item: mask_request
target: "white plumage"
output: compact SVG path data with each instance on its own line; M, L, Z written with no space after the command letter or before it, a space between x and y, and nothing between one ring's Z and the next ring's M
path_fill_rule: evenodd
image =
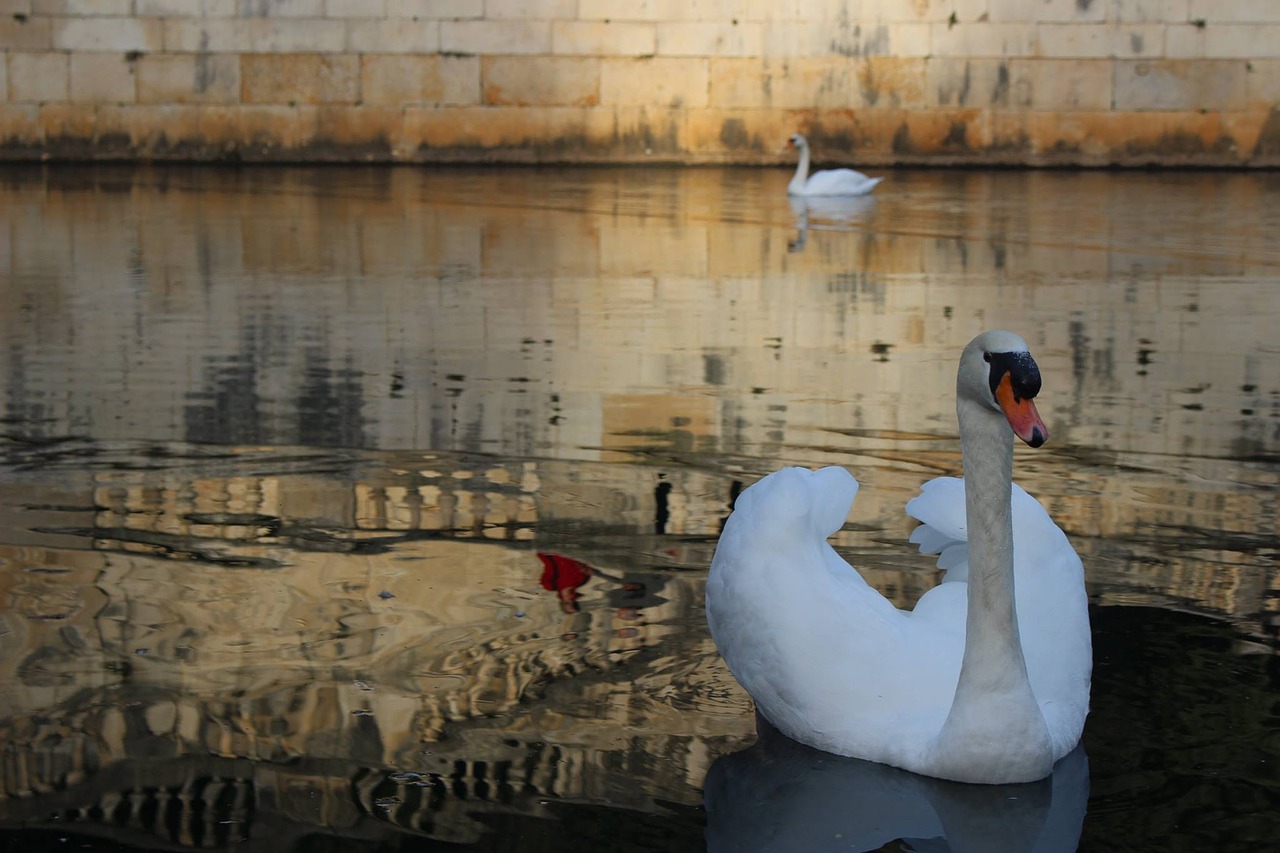
M827 196L856 196L868 194L882 181L882 177L872 178L859 171L845 168L832 170L822 170L809 175L810 161L809 145L805 137L799 134L793 134L787 143L799 151L799 160L796 172L788 187L788 195L816 197Z
M708 580L705 606L712 635L731 671L755 700L758 710L787 736L820 749L958 781L1015 782L1043 778L1077 744L1087 712L1091 669L1091 645L1082 564L1065 536L1035 499L1010 482L1013 432L992 397L987 351L1025 355L1025 343L1009 333L987 333L966 347L957 388L966 476L982 491L967 509L964 481L946 476L926 483L906 511L923 523L910 536L923 552L937 554L946 577L909 611L897 609L843 560L825 540L844 524L859 484L844 468L784 469L764 478L741 493L719 541ZM968 596L975 576L982 593L971 609ZM961 687L962 659L969 670Z

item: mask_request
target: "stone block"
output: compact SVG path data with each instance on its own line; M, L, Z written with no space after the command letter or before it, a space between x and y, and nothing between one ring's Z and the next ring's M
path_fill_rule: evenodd
M199 106L200 133L206 144L239 152L245 159L256 160L267 159L279 151L302 148L315 138L318 119L318 108L313 106L247 105L234 107L220 106Z
M759 23L741 22L736 24L721 22L663 22L656 25L656 52L665 56L701 56L710 57L733 56L760 56L764 50L764 25Z
M477 19L485 17L485 0L385 0L388 17L396 18L431 18L444 20L465 19Z
M331 18L359 18L382 19L386 16L385 0L324 0L324 16Z
M34 51L51 49L52 44L50 20L43 18L32 18L18 19L10 16L0 18L0 44L6 50L19 50Z
M892 149L895 155L910 160L928 159L937 162L962 162L980 159L981 151L989 144L990 134L989 110L951 108L947 109L908 110L900 111L899 122L892 135Z
M579 12L577 0L484 0L484 16L492 20L513 18L539 20L573 20L577 18L586 18L592 17Z
M1273 166L1280 163L1280 151L1277 151L1273 117L1274 111L1267 109L1236 113L1226 113L1221 115L1223 134L1233 139L1242 159L1256 164Z
M0 156L9 151L23 152L29 151L43 145L45 137L41 113L42 108L34 104L17 104L0 102Z
M62 102L69 99L69 55L64 53L15 53L8 54L8 99L17 102Z
M1146 24L1059 24L1049 23L1036 25L1035 34L1041 56L1061 58L1127 58L1160 57L1164 51L1164 25Z
M667 19L668 4L662 0L635 0L631 3L626 0L578 0L575 18L585 21L608 21L654 22Z
M482 102L487 105L522 106L550 106L554 105L593 106L600 103L600 61L593 57L495 57L483 57L481 66L482 84Z
M361 86L364 103L376 105L454 104L478 104L480 97L480 57L464 57L367 54L361 57Z
M1106 21L1112 4L1101 0L1038 0L1030 3L1026 0L987 0L987 14L992 23L1019 22L1051 22L1094 23Z
M77 103L130 103L136 101L136 81L134 64L118 53L72 53L69 58L70 84L69 91L70 101Z
M1125 23L1156 23L1173 24L1190 20L1190 0L1126 0L1110 4L1110 19Z
M785 154L786 139L798 130L809 131L816 115L827 115L813 110L802 117L793 115L784 110L770 109L722 109L713 107L708 109L690 111L687 120L687 150L699 160L705 162L775 162Z
M132 0L31 0L31 12L36 15L70 16L77 15L87 15L124 16L132 13Z
M744 19L740 3L723 0L578 0L577 18L584 20L636 21L652 22L669 21L726 21L733 18Z
M655 54L656 34L655 25L649 23L629 22L614 23L601 21L557 21L552 24L552 48L554 53L570 55L623 56L638 56Z
M927 61L921 57L896 56L868 57L857 63L857 76L863 107L914 108L923 107L928 102L925 88Z
M989 113L990 133L990 152L993 162L1015 164L1027 162L1031 153L1028 129L1028 114L1025 110L1017 109L1010 110L998 109Z
M1166 27L1164 57L1170 59L1197 59L1205 56L1206 44L1206 28L1188 24L1183 25L1171 24Z
M194 18L215 17L232 17L237 15L240 7L240 0L134 0L134 14L139 17L190 17Z
M191 104L200 103L237 103L241 94L240 57L234 54L201 54L161 54L142 56L137 63L137 101L144 104L155 103Z
M239 0L238 15L242 17L322 17L324 13L325 0Z
M284 54L280 55L246 55L241 57L242 101L247 104L284 104L355 103L360 100L360 58L354 55L304 54Z
M893 34L896 28L886 23L852 24L846 21L778 21L762 25L762 44L761 55L768 57L808 57L837 55L849 58L891 54Z
M345 22L338 20L251 17L198 19L190 18L163 19L164 51L175 52L275 53L337 53L345 50L347 32Z
M1213 58L1280 58L1280 22L1271 24L1252 24L1212 25L1205 28L1205 56Z
M345 106L326 105L318 108L316 123L316 134L311 144L322 159L377 161L387 161L403 148L404 110L397 107L375 106Z
M552 23L545 21L504 20L497 21L480 20L457 20L440 22L440 50L444 52L486 55L493 54L546 54L552 52Z
M1280 5L1271 0L1231 0L1227 3L1220 0L1190 0L1188 19L1204 19L1214 26L1229 23L1259 23L1280 24Z
M930 47L933 56L975 58L979 57L1004 58L1032 55L1035 51L1037 29L1033 27L1018 23L959 23L952 25L948 23L930 24ZM1096 25L1063 25L1085 30L1094 30Z
M1246 70L1246 102L1249 109L1256 110L1269 110L1280 101L1280 59L1261 59L1249 61Z
M408 53L431 54L439 51L439 22L434 20L376 19L361 19L347 21L347 51L359 53Z
M1006 108L1021 105L1016 102L1019 93L1015 90L1010 60L990 58L959 58L935 57L927 60L926 88L928 106L947 107Z
M100 153L119 156L152 156L169 154L177 150L201 146L198 109L188 105L101 105L95 111L94 146Z
M754 58L717 58L710 60L710 102L713 106L727 108L792 108L861 106L863 102L857 71L858 62L839 57L799 57L789 60Z
M437 108L408 107L405 111L405 131L406 143L433 148L477 148L484 149L522 146L539 140L538 133L550 124L551 113L545 114L547 120L535 124L528 121L527 111L512 107L460 107Z
M1246 70L1244 61L1234 60L1119 60L1114 63L1114 108L1118 110L1232 110L1245 108L1246 103Z
M700 58L641 57L637 58L610 58L602 60L600 85L601 103L606 105L680 107L703 107L709 104L709 75L708 60Z
M78 141L82 150L87 150L93 139L96 121L95 110L76 104L45 104L39 108L39 119L45 141L50 147L54 147L60 142Z
M1010 63L1012 93L1011 106L1021 106L1036 110L1063 111L1107 110L1111 107L1113 95L1113 63L1105 59L1032 59L1012 59Z
M152 52L160 50L163 45L162 25L159 21L150 19L85 17L81 18L61 18L53 20L51 32L53 47L60 50L77 51L109 51L120 52L135 51Z
M507 162L602 162L617 159L641 162L665 155L674 157L684 148L682 125L688 111L634 107L550 107L540 113L543 120L537 123L528 122L527 111L517 107L479 107L429 108L413 107L405 109L406 147L417 146L416 160L446 160L461 157L471 159L478 153L498 151Z

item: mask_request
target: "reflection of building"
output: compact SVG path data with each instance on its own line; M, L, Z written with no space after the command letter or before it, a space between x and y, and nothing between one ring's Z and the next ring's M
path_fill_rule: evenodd
M705 637L699 585L734 493L781 461L848 464L865 487L837 544L895 603L908 604L935 581L931 560L909 553L903 505L926 477L959 470L949 402L953 352L977 327L1019 321L1041 357L1056 450L1018 455L1019 480L1045 500L1085 556L1095 601L1171 603L1250 625L1279 601L1274 565L1274 377L1262 370L1275 308L1255 265L1272 251L1248 221L1210 248L1188 240L1203 223L1172 219L1158 236L1125 231L1170 201L1160 184L1099 207L1109 176L902 175L903 188L950 201L913 207L887 194L864 233L812 236L803 256L785 253L789 223L770 222L761 174L683 173L604 173L564 205L524 173L360 173L346 192L317 192L315 172L187 174L197 191L146 184L80 189L20 181L0 191L7 228L0 293L23 310L4 314L0 405L13 427L0 494L0 738L1 820L30 817L55 800L84 820L156 827L158 813L183 815L170 837L217 838L224 821L284 815L347 828L385 820L461 840L477 831L461 797L486 785L510 814L541 815L539 797L608 798L645 812L659 799L686 805L715 751L748 735L751 719ZM541 584L537 549L568 554L597 568L572 614ZM1247 218L1266 204L1235 177L1169 179L1204 194L1204 208ZM1085 215L1065 245L1031 200L1050 191ZM512 207L480 207L469 200L512 188ZM133 774L166 780L143 791ZM1223 351L1224 328L1241 343Z
M981 328L1009 324L1031 340L1046 373L1045 409L1061 441L1108 450L1255 457L1276 452L1268 424L1280 405L1266 347L1277 316L1270 288L1275 238L1265 227L1272 200L1258 176L1019 173L902 174L858 232L828 233L799 255L786 252L791 216L768 172L606 171L592 173L443 171L212 173L161 170L116 181L95 172L51 173L5 186L1 208L8 232L0 296L25 309L4 315L3 413L37 434L248 444L447 449L517 456L612 459L643 452L690 452L775 457L850 446L837 431L849 429L949 433L954 352Z
M539 583L541 565L530 547L540 521L540 474L533 463L401 455L348 461L314 452L291 456L277 475L238 473L263 468L271 456L251 451L222 462L222 477L179 463L167 470L36 475L6 496L5 506L35 508L20 523L29 542L0 547L0 633L8 639L0 654L0 741L0 823L42 824L54 812L62 825L125 840L153 836L195 847L240 828L255 844L317 824L341 833L367 833L388 822L444 840L473 841L486 830L476 811L549 819L545 800L609 800L618 807L652 813L661 801L694 805L697 785L720 746L741 744L752 723L724 694L738 695L701 626L698 576L607 564L583 588L579 611L567 615ZM637 763L659 759L678 771L652 774L639 786L630 776Z

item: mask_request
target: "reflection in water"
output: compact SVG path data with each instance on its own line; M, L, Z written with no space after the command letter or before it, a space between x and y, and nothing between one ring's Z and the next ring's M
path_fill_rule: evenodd
M788 252L803 252L808 242L810 226L818 229L849 230L869 219L875 208L875 198L871 196L788 196L788 202L794 216L797 236L788 243Z
M867 851L885 849L931 850L984 851L1076 851L1089 793L1088 761L1081 746L1059 761L1049 779L1023 785L968 785L933 779L882 765L821 752L787 739L758 717L759 740L749 749L716 759L705 783L708 850L740 853L806 851Z
M911 526L901 507L925 479L959 468L952 407L955 353L979 329L1011 325L1035 346L1045 378L1043 411L1056 440L1017 462L1020 482L1044 501L1086 561L1096 636L1094 711L1084 733L1093 785L1084 845L1257 848L1277 834L1273 734L1279 579L1275 538L1280 402L1275 346L1280 177L1265 174L901 172L858 220L829 228L814 214L804 253L787 251L795 220L776 170L19 168L0 175L0 460L0 842L39 850L65 837L171 849L306 850L453 843L479 849L702 850L702 784L713 761L751 741L752 710L706 637L701 588L716 537L740 489L781 464L847 464L864 484L854 516L832 543L898 606L908 606L938 580L933 562L903 546ZM557 578L540 554L580 569Z

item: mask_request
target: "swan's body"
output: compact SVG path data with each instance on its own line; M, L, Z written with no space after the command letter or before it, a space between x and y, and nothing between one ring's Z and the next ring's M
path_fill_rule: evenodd
M910 537L924 552L937 553L946 580L923 596L912 611L898 610L835 553L825 539L843 525L858 485L844 468L783 469L742 492L719 542L708 580L705 605L711 632L732 673L754 698L758 711L787 736L820 749L952 780L992 783L1021 782L1043 778L1078 742L1087 712L1091 665L1091 648L1082 564L1064 535L1036 500L1011 484L1013 432L1037 447L1047 434L1030 400L1039 389L1039 375L1020 337L998 331L978 336L961 358L957 402L966 479L937 478L906 506L922 524Z
M810 161L810 153L807 141L801 134L794 134L788 141L789 146L796 148L799 152L799 160L795 174L788 186L788 195L813 197L832 196L856 196L868 194L882 181L882 177L872 178L856 170L848 169L822 170L809 175Z

